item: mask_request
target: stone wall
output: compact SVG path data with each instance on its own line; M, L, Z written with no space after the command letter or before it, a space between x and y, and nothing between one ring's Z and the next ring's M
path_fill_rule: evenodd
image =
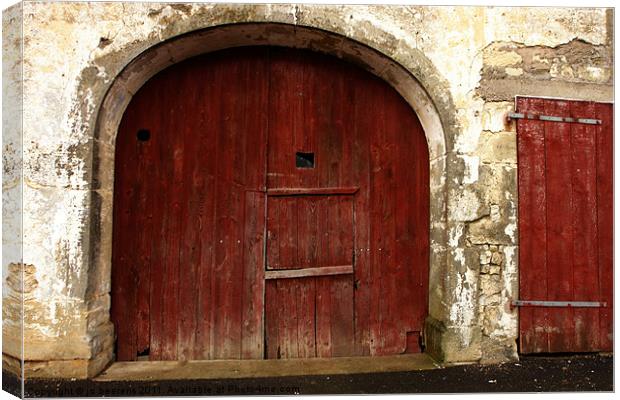
M2 74L3 94L2 98L3 116L2 122L3 138L2 146L3 156L2 187L2 282L3 354L8 349L13 359L3 355L3 367L19 373L21 369L19 361L23 355L21 347L24 294L31 293L37 282L31 273L24 285L22 272L26 274L33 271L23 266L22 247L22 218L23 211L22 194L23 181L22 170L22 126L21 122L23 86L22 63L23 38L22 31L22 5L18 4L3 12L3 43Z
M296 45L327 52L361 63L395 86L427 123L425 127L432 153L431 249L429 315L426 333L427 346L434 356L448 362L495 362L516 358L517 313L509 304L518 295L517 168L515 127L504 118L513 108L514 95L567 97L587 100L612 101L612 11L603 9L467 7L109 3L61 3L27 2L3 12L4 137L3 228L4 368L15 370L14 359L26 359L26 376L82 377L97 374L113 357L113 329L109 321L109 259L114 142L114 125L105 132L97 131L112 108L118 114L141 83L160 68L193 52L197 42L188 40L166 50L149 50L190 33L207 30L202 41L214 47L253 43L268 44L298 35ZM279 23L261 32L253 25L245 40L232 23ZM21 354L20 300L23 296L25 310L23 333L28 344ZM416 99L410 81L423 88L426 104ZM23 146L21 141L20 113L23 117ZM19 218L23 193L23 227ZM23 96L24 110L17 100Z

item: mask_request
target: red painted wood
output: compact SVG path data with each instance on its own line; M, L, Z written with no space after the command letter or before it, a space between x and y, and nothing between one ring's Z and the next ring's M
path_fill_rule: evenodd
M569 216L573 213L573 192L571 174L572 133L570 124L564 123L544 122L545 128L545 148L547 217L546 223L547 239L547 300L570 300L573 296L573 272L575 228ZM570 325L573 320L573 310L568 308L560 308L548 311L549 326L557 329L548 329L548 351L555 351L570 346L573 332ZM567 113L569 104L563 101L553 102L546 101L544 105L544 111L546 115L563 115Z
M133 98L121 123L117 145L115 183L112 315L118 334L118 360L133 360L143 351L152 360L371 355L403 353L408 350L407 332L422 332L428 299L428 152L424 135L416 115L393 88L359 68L323 55L297 50L264 47L226 50L184 61L154 76ZM276 270L353 264L353 274L265 280L265 267ZM296 168L295 152L314 152L315 168ZM135 132L143 127L151 130L151 140L138 143Z
M243 278L243 292L247 295L243 297L242 312L242 329L241 358L248 359L256 359L263 358L264 351L263 328L263 319L264 297L263 289L264 271L264 253L265 205L266 197L261 193L247 191L246 196L246 208L244 245L246 250L244 253L246 257L244 265Z
M153 145L154 171L152 185L152 189L148 190L150 199L153 193L159 193L159 201L151 201L153 212L153 232L151 248L151 258L150 293L155 295L150 295L149 308L150 333L149 338L149 359L160 359L162 346L161 336L163 319L163 298L162 293L166 277L163 273L165 261L164 253L166 236L166 231L163 222L163 214L168 203L169 191L165 189L168 181L167 174L169 163L165 161L167 137L161 133L165 131L165 122L169 116L166 112L156 113L151 114L152 122L152 127L145 125L137 129L145 128L150 130L151 134L150 140ZM138 110L151 108L137 104L148 104L149 100L153 102L152 107L159 110L164 107L165 92L167 88L165 85L151 86L149 85L138 93L132 102ZM135 140L135 129L123 129L119 129L118 140ZM134 225L125 226L114 223L114 246L118 243L116 232L128 230ZM112 275L118 270L123 268L122 264L112 263ZM127 338L118 334L117 344L119 348ZM132 354L129 358L122 357L118 352L117 360L130 360L136 355ZM123 209L123 204L118 202L115 197L115 208ZM123 118L126 118L133 107L129 106ZM117 169L114 174L117 178L121 175ZM130 308L124 311L131 315ZM119 156L117 143L117 161ZM113 295L112 303L117 299Z
M354 322L355 344L355 355L370 355L370 328L372 299L371 294L373 287L370 273L372 264L370 249L371 232L370 213L370 190L365 189L356 194L354 207L356 211L354 229L355 280L354 284L355 318ZM371 167L370 162L370 143L365 127L372 126L376 123L376 114L367 111L373 109L376 100L374 90L369 90L367 86L355 85L353 95L356 100L352 114L352 120L356 122L351 129L352 143L352 162L351 177L354 182L358 181L361 188L368 188L370 184Z
M395 91L382 82L348 66L327 66L321 58L304 59L275 51L272 55L272 91L276 91L270 117L268 188L320 188L360 186L355 196L355 281L351 282L354 287L354 347L350 351L356 354L391 354L404 352L407 346L406 331L421 331L427 305L428 225L428 161L427 146L418 120ZM270 197L268 204L269 226L276 218L288 221L297 220L297 227L277 226L270 227L267 249L270 268L295 268L298 264L291 263L291 237L311 236L302 216L292 214L288 209L297 207ZM327 314L323 320L317 310L317 320L325 322L317 325L317 350L319 355L334 354L331 339L331 320ZM338 235L322 235L317 248L326 250L325 259L335 266L343 238ZM317 309L332 310L332 286L325 278L316 284ZM295 169L293 156L295 151L315 152L315 169ZM322 221L335 220L331 209L317 209L319 232L329 232L331 228L322 226ZM313 240L303 243L298 239L297 252L306 253L305 246L312 246ZM278 112L282 109L296 109L298 119ZM296 72L300 79L290 81L290 75ZM408 186L402 182L425 182ZM290 97L287 101L283 100L287 91ZM300 128L306 133L300 137ZM336 304L346 304L340 299Z
M341 276L327 276L297 278L272 276L276 273L312 269L315 276L321 274L321 269L352 262L353 230L353 197L344 195L311 195L307 196L273 197L269 199L268 232L279 231L279 236L268 234L268 241L279 240L284 243L279 246L267 245L269 265L274 270L271 277L276 283L268 283L266 314L268 357L276 358L315 357L329 357L333 355L353 355L353 277L351 273ZM268 253L271 248L277 248L277 254ZM271 209L279 211L277 218Z
M115 325L117 336L124 339L118 343L116 352L119 357L132 360L135 356L135 350L134 341L135 333L134 329L135 325L131 319L132 315L124 311L131 308L132 293L130 289L133 283L130 279L132 275L130 269L132 265L127 259L129 237L128 232L122 230L114 236L117 244L113 247L112 260L114 265L121 265L125 268L119 268L112 275L112 297L117 300L111 304L111 319ZM118 141L117 160L117 170L121 169L126 172L115 179L115 197L114 226L127 226L131 211L132 197L134 188L126 182L132 182L133 169L129 168L129 158L127 154L134 149L131 143L123 143L124 138L120 137ZM121 130L125 125L132 126L131 115L121 123ZM125 204L124 209L119 206Z
M596 131L597 189L597 215L598 239L597 246L599 270L600 296L601 300L607 303L607 306L599 310L599 342L601 351L613 351L613 217L613 106L609 104L596 104L596 117L604 122Z
M611 210L611 188L612 182L610 151L601 158L601 144L608 145L611 140L611 111L598 113L600 106L610 111L610 106L587 102L529 98L517 98L517 112L577 118L603 119L603 127L594 125L522 120L518 122L520 267L520 296L522 300L606 301L612 291L611 282L605 288L604 279L611 276L611 222L611 218L600 218ZM562 308L527 307L520 310L520 341L522 353L553 352L581 352L611 349L611 314L607 314L608 308Z
M596 267L598 263L597 244L598 239L597 228L596 159L596 134L598 129L595 125L573 124L571 135L572 165L573 221L574 243L573 277L574 281L573 290L573 298L588 301L598 301L600 296L599 275ZM588 309L574 309L571 326L574 330L572 347L573 351L583 352L599 348L599 311L596 307ZM589 102L572 102L570 111L575 118L583 118L596 115L595 103Z
M519 198L519 259L520 299L547 299L547 256L546 239L547 241L545 166L545 136L544 123L540 121L531 121L519 120L517 124L518 133L517 138L519 167L518 172ZM523 353L527 348L534 352L539 352L548 347L548 332L544 330L535 331L536 326L547 326L546 316L547 308L528 308L520 308L520 348ZM540 113L544 111L543 100L517 98L517 109L525 112Z
M261 358L263 354L263 269L264 196L257 193L265 187L265 162L268 92L268 61L266 49L250 49L240 58L232 51L199 57L179 64L157 75L142 88L129 105L119 131L117 159L117 188L115 198L115 255L113 273L120 288L113 293L114 311L118 334L118 360L131 360L147 346L150 360L224 358ZM136 133L139 128L151 129L151 141L137 142ZM135 276L136 284L127 280ZM125 197L121 188L129 190Z
M181 360L193 359L196 346L196 335L198 320L198 291L197 282L199 261L200 261L199 231L192 223L186 223L181 226L180 241L178 302L177 347L178 354L177 358ZM180 213L180 221L187 221L199 214L199 207L204 195L204 176L201 170L202 166L200 161L201 155L196 151L188 151L182 173L184 183L180 191L181 198L187 201L181 201ZM188 73L183 76L182 86L187 88L185 94L190 105L200 101L198 86L192 84L192 74ZM190 124L183 124L182 129L183 149L190 149L195 139L190 129L195 128ZM193 114L194 108L185 106L180 108L178 116L180 120L195 118ZM198 68L193 68L195 74L200 72Z

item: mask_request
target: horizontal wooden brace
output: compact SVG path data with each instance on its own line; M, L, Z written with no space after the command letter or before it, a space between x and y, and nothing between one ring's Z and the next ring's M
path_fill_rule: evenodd
M591 119L579 118L563 117L542 115L538 115L521 113L509 113L507 117L509 121L513 119L519 119L536 120L550 122L577 123L594 125L598 125L602 124L602 121L598 119Z
M273 188L267 190L267 195L272 196L279 196L302 195L338 195L355 194L359 189L359 187L325 187L323 188Z
M341 266L333 266L308 268L277 270L267 270L265 273L265 279L275 279L298 278L304 277L325 276L333 275L352 274L353 272L353 265L343 265Z
M570 307L585 308L605 307L608 305L604 302L582 301L539 301L531 300L533 301L523 300L512 300L512 306L519 307Z

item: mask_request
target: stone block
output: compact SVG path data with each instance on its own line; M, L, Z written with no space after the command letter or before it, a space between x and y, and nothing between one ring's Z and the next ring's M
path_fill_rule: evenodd
M482 163L506 163L517 164L517 144L516 133L512 132L501 132L497 133L483 132L481 135L477 152Z

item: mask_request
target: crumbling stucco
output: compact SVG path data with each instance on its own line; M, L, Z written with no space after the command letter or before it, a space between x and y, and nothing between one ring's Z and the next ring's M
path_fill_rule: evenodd
M4 98L24 98L25 110L14 101L3 105L5 115L23 115L23 146L20 140L21 118L4 121L4 156L3 215L21 215L22 186L24 202L23 222L5 216L3 248L3 289L8 335L18 339L19 314L13 299L26 293L13 290L15 266L24 266L30 281L23 328L30 347L23 356L14 339L3 346L4 355L27 360L26 374L82 377L98 373L112 357L113 331L109 321L110 251L111 208L115 126L101 124L102 109L109 115L120 115L133 93L156 71L195 52L199 42L208 49L249 43L240 32L256 23L270 23L270 32L247 31L256 44L285 43L327 52L364 66L396 87L422 118L431 149L431 250L429 314L425 340L431 353L447 362L499 361L516 358L517 312L508 306L517 293L518 260L516 131L505 118L515 95L539 95L610 101L612 97L612 50L609 11L602 9L470 7L196 4L27 2L3 13L4 49ZM178 41L175 50L147 51L190 32L205 32L200 41ZM25 236L22 261L20 234ZM125 81L113 86L121 72ZM21 42L23 46L23 77L21 72ZM142 62L126 67L142 56Z

